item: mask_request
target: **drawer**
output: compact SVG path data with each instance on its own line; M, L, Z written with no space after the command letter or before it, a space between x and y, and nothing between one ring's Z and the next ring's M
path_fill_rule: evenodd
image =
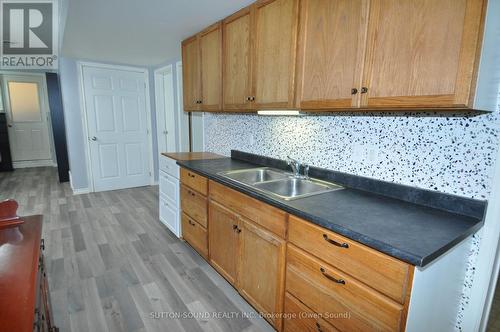
M346 274L297 248L289 244L287 254L286 290L316 313L326 313L330 315L324 319L341 331L400 331L404 325L402 321L404 316L404 309L402 305L388 298ZM345 319L346 314L349 318Z
M164 172L172 176L177 179L181 178L180 177L179 172L180 167L177 165L176 160L170 158L162 155L160 155L159 162L159 169Z
M398 302L404 304L406 293L410 291L410 269L414 268L408 264L332 232L294 216L290 216L288 234L290 242L308 252L339 269L347 273Z
M187 242L201 255L206 258L208 258L208 245L207 232L205 228L184 213L182 213L182 236L186 242Z
M220 203L226 207L254 222L283 238L286 236L287 218L287 213L281 210L266 204L255 199L216 182L210 180L209 185L210 198Z
M182 183L187 186L193 189L206 196L208 191L208 182L207 178L183 168L181 168L180 173L180 178Z
M320 314L314 312L288 293L285 294L284 311L285 315L284 324L284 331L287 332L340 332L338 330L323 319L322 319Z
M207 215L208 211L207 202L207 198L199 193L181 184L180 196L181 194L181 206L182 212L188 215L204 227L207 228Z
M160 212L159 210L160 221L166 226L178 237L180 236L180 214L177 206L173 205L164 195L160 194Z
M179 205L179 180L164 172L160 170L159 179L159 186L160 194L162 194L173 204L174 204L177 209Z

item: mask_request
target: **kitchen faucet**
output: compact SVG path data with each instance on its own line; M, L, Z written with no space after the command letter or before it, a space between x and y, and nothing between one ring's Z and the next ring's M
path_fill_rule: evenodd
M295 178L303 178L308 179L309 177L308 172L309 174L309 165L306 164L302 164L297 160L288 156L287 157L287 163L292 169L293 174ZM304 169L304 176L301 176L300 171L301 165Z

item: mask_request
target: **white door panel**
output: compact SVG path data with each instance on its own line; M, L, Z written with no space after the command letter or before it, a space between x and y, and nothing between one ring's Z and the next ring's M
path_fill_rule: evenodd
M149 185L150 181L150 160L148 126L146 105L145 78L143 73L85 66L83 72L84 91L86 106L91 165L94 187L96 191L110 190Z
M5 100L6 104L9 133L12 157L14 162L52 160L51 147L51 142L49 136L48 112L44 87L44 78L40 76L3 75L3 84L5 87L6 96Z

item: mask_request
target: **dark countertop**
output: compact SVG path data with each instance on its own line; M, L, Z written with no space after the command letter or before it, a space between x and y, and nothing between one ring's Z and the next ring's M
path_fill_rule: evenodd
M416 266L422 267L428 264L479 229L483 224L482 219L453 213L430 207L415 204L369 192L349 188L290 201L286 201L263 193L217 174L219 172L260 166L254 164L229 158L223 159L186 161L178 161L179 165L276 207L340 234L382 252Z

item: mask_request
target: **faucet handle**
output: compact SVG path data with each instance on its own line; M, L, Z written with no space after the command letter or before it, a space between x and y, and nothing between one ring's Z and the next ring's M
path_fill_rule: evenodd
M309 172L310 166L307 164L303 164L304 172L304 176L307 180L309 177Z

